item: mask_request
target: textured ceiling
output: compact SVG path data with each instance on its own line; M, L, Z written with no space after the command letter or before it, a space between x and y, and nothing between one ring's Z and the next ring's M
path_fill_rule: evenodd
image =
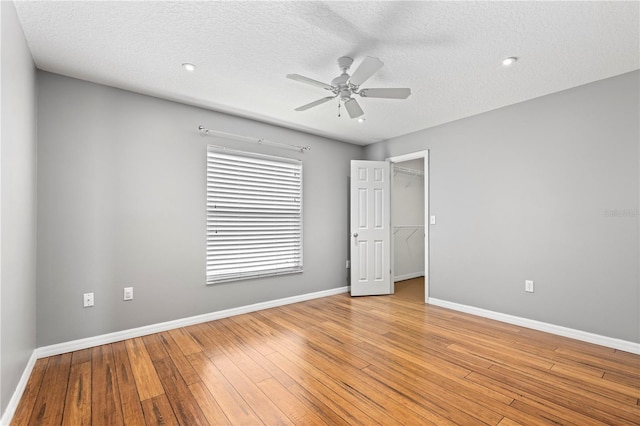
M191 1L177 2L133 1L126 2L16 1L16 5L34 61L39 69L272 123L358 144L372 143L640 68L639 49L639 2L237 2ZM355 59L352 72L366 55L380 58L386 65L361 87L411 87L412 95L406 100L357 98L365 113L366 123L359 124L344 112L339 119L336 100L304 112L293 111L297 107L328 95L324 90L284 78L291 72L329 83L339 73L336 58L347 55ZM511 55L521 58L512 68L500 67L500 60ZM198 66L191 74L180 67L186 61ZM215 123L202 123L215 129Z

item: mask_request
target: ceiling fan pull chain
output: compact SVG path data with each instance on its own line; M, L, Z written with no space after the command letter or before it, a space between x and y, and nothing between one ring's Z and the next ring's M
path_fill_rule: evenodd
M341 107L340 100L338 103L338 117L341 117L340 109Z

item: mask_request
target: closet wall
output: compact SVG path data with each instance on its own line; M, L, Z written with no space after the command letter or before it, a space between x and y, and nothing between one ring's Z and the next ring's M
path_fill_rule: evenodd
M424 159L417 159L393 164L392 213L394 248L394 281L398 281L423 276L425 271L424 258L425 239L424 234Z

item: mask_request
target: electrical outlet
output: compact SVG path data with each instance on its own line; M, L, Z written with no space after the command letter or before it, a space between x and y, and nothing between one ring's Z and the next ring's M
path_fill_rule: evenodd
M84 294L83 295L83 306L86 307L90 307L94 306L94 293L86 293Z
M125 301L132 300L133 298L133 287L127 287L125 288L124 289L124 299Z
M525 280L525 291L533 293L534 291L534 281L530 280Z

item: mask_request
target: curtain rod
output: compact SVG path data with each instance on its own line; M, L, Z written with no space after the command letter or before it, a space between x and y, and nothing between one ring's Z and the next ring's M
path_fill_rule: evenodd
M208 129L201 125L197 128L203 136L217 136L224 137L247 142L252 142L260 144L265 144L279 146L288 149L292 149L302 152L311 150L310 146L305 146L295 145L279 142L271 141L263 139L249 137L213 130Z

